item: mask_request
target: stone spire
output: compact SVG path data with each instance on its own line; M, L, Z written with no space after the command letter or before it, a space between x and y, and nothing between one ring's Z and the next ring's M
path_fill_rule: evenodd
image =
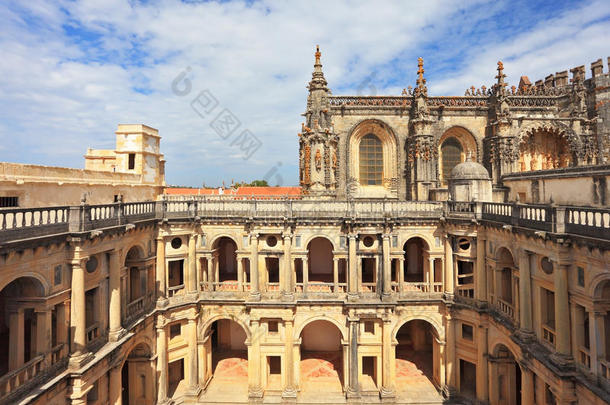
M302 131L299 135L300 141L300 161L301 183L305 193L312 195L334 195L336 191L338 169L337 158L337 143L338 139L334 132L332 121L329 97L331 94L322 70L320 46L316 46L314 67L312 78L307 87L309 91L306 110L304 114L305 122L302 126Z
M500 94L504 96L506 92L505 86L506 88L507 84L503 81L506 76L503 72L503 63L502 61L498 61L497 65L498 75L494 78L498 79L495 87L496 95L500 95Z
M320 60L321 58L321 53L318 44L316 47L314 69L311 80L309 83L308 88L310 92L317 90L323 90L326 92L330 91L327 86L327 82L324 76L322 69L322 65Z
M416 87L414 93L415 96L419 96L420 94L427 97L427 93L426 80L424 77L423 58L419 56L418 61L418 77L416 81L417 86Z

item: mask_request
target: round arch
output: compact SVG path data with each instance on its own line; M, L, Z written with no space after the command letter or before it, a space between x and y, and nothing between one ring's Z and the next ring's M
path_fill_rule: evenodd
M600 273L593 278L590 282L587 291L587 296L591 297L594 299L602 299L602 294L604 287L610 283L610 274L606 273Z
M437 338L441 341L445 339L444 330L442 326L439 321L432 316L425 314L417 314L401 318L397 321L393 330L392 334L392 338L393 342L397 342L397 334L401 327L407 323L411 321L418 320L425 321L431 325L435 333Z
M408 243L414 241L414 239L420 239L424 244L423 248L425 249L423 250L429 251L431 246L429 241L424 237L419 235L411 235L402 243L403 247Z
M405 244L415 238L419 238L423 240L425 242L427 250L431 250L431 247L434 246L434 240L431 239L430 235L423 234L419 233L411 233L404 239L403 239L399 242L399 246L405 247L404 246Z
M443 133L438 140L437 144L438 160L438 168L439 180L444 183L447 181L446 176L442 173L448 173L453 167L448 168L445 170L444 165L445 160L443 153L443 147L446 141L455 140L461 149L459 158L460 162L464 162L470 153L472 155L471 159L478 162L481 156L478 143L473 133L464 127L460 126L452 126Z
M134 340L128 347L124 349L124 354L120 364L121 369L123 367L129 356L138 346L144 346L149 354L152 355L153 352L152 349L153 346L151 340L148 336L143 336Z
M503 253L505 252L509 254L512 264L515 265L515 255L511 249L512 248L510 248L506 246L501 246L496 249L495 254L495 259L497 264L503 263L503 258L504 260Z
M338 329L341 335L342 341L347 341L347 336L346 332L341 324L336 320L330 317L322 315L316 315L318 316L313 316L304 320L299 326L295 328L293 339L298 340L304 328L309 324L315 321L327 321L335 325Z
M130 253L135 252L133 253L137 253L137 257L133 259L138 260L140 260L146 258L146 253L144 253L148 250L140 243L135 243L128 248L130 249L125 249L123 250L124 254L121 263L125 263L130 257Z
M502 336L498 336L497 338L490 342L489 348L491 348L490 352L493 356L497 356L497 355L502 347L506 348L508 352L512 355L516 362L520 363L516 360L520 358L519 354L520 354L518 350L514 347L509 340Z
M236 246L238 250L240 248L238 243L234 235L228 234L226 234L222 233L224 234L219 234L214 237L209 246L213 249L215 249L218 242L223 238L227 238L231 240Z
M308 238L305 244L306 247L309 247L310 243L315 239L320 238L322 238L326 240L331 244L333 250L333 252L336 248L335 244L332 239L327 236L323 234L314 234Z
M50 285L43 275L39 273L35 272L24 272L17 275L12 275L0 281L0 292L5 289L8 285L17 280L23 278L29 278L34 279L39 282L42 289L42 295L43 297L48 295L50 290Z
M205 335L211 326L215 321L226 319L234 322L241 326L244 330L246 335L246 345L251 341L251 332L249 328L244 321L232 315L224 314L219 314L207 319L202 325L199 330L200 336L199 336L202 340L205 336Z
M395 134L389 124L377 119L365 119L356 124L349 132L347 143L348 168L347 173L348 181L352 178L357 179L360 184L360 167L359 150L360 142L367 134L373 134L381 141L383 157L382 187L386 189L390 188L390 180L398 177L397 161L398 157L398 142Z

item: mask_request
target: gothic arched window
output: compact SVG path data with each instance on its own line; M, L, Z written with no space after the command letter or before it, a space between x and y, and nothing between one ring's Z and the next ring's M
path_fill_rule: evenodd
M450 175L451 171L457 164L461 163L462 159L463 148L460 142L456 139L452 137L448 137L443 143L441 147L442 178L445 183L446 183Z
M361 139L359 147L359 164L360 184L365 185L381 185L383 176L383 155L382 144L379 138L373 134L367 134Z

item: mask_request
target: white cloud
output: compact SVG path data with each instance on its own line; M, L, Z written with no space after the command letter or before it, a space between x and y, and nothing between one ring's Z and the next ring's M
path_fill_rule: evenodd
M14 3L0 10L2 28L0 68L0 138L4 146L0 159L63 165L81 166L86 147L112 147L116 123L142 122L160 129L163 151L166 155L168 182L197 185L203 180L212 185L223 180L260 178L279 160L285 183L296 184L297 137L307 96L305 87L311 76L314 44L322 46L324 69L331 88L355 91L359 82L372 73L380 92L400 93L400 88L415 84L416 57L427 52L443 52L452 56L468 46L432 50L447 34L456 32L468 41L469 29L501 6L493 2L416 2L254 2L250 8L243 3L207 3L188 4L172 1L160 1L131 6L125 1L29 2L25 5ZM599 3L539 25L500 43L489 41L467 55L470 61L448 76L429 78L430 88L436 94L461 94L467 86L493 82L496 60L506 58L507 75L516 82L522 73L534 78L603 56L604 38L608 38L608 21L593 21L609 14L606 3ZM202 89L207 89L264 143L260 150L245 163L231 143L220 139L191 108L188 102ZM194 92L181 98L171 93L171 81L188 65ZM74 32L90 32L81 41L61 28L69 26ZM137 89L150 89L151 94L143 94Z

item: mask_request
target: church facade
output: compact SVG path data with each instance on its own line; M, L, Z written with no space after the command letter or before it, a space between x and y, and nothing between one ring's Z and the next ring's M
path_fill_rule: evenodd
M504 65L499 61L494 86L468 89L461 97L429 97L421 57L416 85L399 96L332 96L317 49L304 119L298 138L301 196L204 196L159 194L153 202L147 198L106 203L0 208L0 395L2 403L94 404L243 403L350 403L605 404L610 396L610 212L608 208L610 77L601 60L593 63L588 79L583 65L534 83L522 76L518 86L507 86ZM134 169L122 136L143 129L135 144L148 166L141 170L141 185L157 191L163 176L157 131L144 126L117 130L117 153L94 151L87 154L89 169L121 175ZM19 188L18 175L3 178L2 198ZM105 155L118 157L104 164ZM95 190L96 180L85 186Z

